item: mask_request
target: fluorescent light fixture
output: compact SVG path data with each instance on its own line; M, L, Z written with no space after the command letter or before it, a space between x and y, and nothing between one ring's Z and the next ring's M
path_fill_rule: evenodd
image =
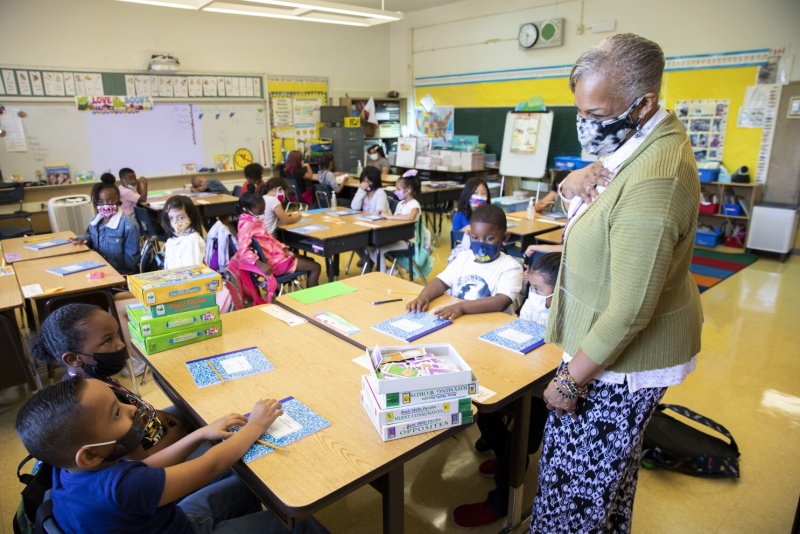
M299 16L292 10L273 9L255 6L250 7L237 4L214 2L214 4L203 9L203 11L232 14L255 16L288 20L314 22L334 24L363 27L371 25L373 21L368 19L363 19L333 15L320 14L315 16Z
M366 18L371 19L381 19L389 21L400 21L403 17L402 13L396 12L391 12L366 8L357 8L350 6L323 1L305 2L297 2L278 0L247 0L245 1L277 6L294 8L309 11L320 11Z
M197 10L212 2L214 0L175 0L171 1L151 0L118 0L125 2L149 5L164 7L168 7L184 9Z

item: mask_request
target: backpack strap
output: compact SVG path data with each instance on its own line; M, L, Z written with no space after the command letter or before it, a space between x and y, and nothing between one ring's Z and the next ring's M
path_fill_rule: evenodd
M44 500L36 511L34 529L34 534L47 534L45 527L45 522L52 517L54 520L53 503L48 491Z
M683 416L706 426L726 437L730 440L730 444L738 456L740 455L738 446L730 432L723 426L714 421L683 406L670 404L662 404L663 409L669 409Z
M19 463L17 470L17 475L19 480L22 484L26 485L33 479L34 475L29 473L21 473L22 468L30 461L34 459L33 455L29 454Z

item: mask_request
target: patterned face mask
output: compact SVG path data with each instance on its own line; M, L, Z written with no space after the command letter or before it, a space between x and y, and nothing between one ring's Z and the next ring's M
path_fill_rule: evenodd
M190 233L191 225L191 221L187 219L184 219L179 221L172 223L172 227L176 235L177 236L181 236L185 234Z
M491 244L478 241L471 241L470 247L475 257L474 261L478 263L488 263L493 261L498 256L500 247L495 244Z
M613 119L603 120L591 120L577 116L577 128L578 138L583 150L590 154L597 155L609 154L618 149L631 131L635 128L640 129L639 121L633 122L630 117L633 110L642 100L644 96L636 99L632 105L621 115Z
M98 214L105 218L110 218L114 216L117 212L118 206L114 204L97 204L97 210Z

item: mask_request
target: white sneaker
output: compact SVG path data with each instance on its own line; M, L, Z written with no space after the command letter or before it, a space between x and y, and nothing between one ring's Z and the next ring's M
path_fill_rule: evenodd
M131 362L135 377L141 376L145 371L147 364L142 360L135 358L131 358ZM126 365L121 372L121 376L126 378L130 378L130 372L128 366Z

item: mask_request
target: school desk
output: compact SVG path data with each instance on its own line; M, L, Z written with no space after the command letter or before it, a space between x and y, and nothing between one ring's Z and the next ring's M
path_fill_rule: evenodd
M27 383L31 390L38 389L28 360L23 349L21 336L16 314L16 309L21 309L24 302L15 274L0 274L0 317L0 343L4 348L4 360L3 372L0 376L0 388L5 388L20 384Z
M339 218L349 223L371 229L369 240L369 245L375 247L399 241L412 239L415 235L415 221L410 221L390 220L384 219L373 221L360 220L359 217L365 215L362 213L344 216L340 216ZM326 210L320 212L323 219L326 218L326 212L335 211L344 211L349 208L338 208L335 210ZM336 216L329 216L328 220L336 219ZM319 224L327 224L323 222Z
M524 252L529 245L535 244L537 236L560 228L562 226L554 222L538 219L531 221L526 218L518 218L508 216L507 221L509 225L515 225L506 229L512 236L520 238L521 244L521 250Z
M171 196L179 194L187 195L198 208L202 216L207 219L214 219L222 216L235 214L237 209L238 201L238 197L219 193L211 195L198 196L195 194L190 194L184 190L177 190L167 194L155 197L148 197L147 203L146 207L152 212L159 213L162 211L164 204Z
M559 228L536 236L536 244L562 244L564 230L563 228Z
M223 335L216 338L148 356L140 354L152 368L165 392L175 405L198 424L209 423L231 412L248 413L258 399L295 397L332 424L327 427L287 446L288 454L273 452L248 464L238 462L233 468L267 505L288 524L312 514L366 484L371 484L383 494L383 532L403 533L403 465L407 461L463 430L462 426L383 443L360 403L361 378L367 371L350 360L363 354L361 350L307 323L292 327L255 307L222 315ZM257 345L274 366L274 370L220 384L197 388L184 362Z
M417 340L413 344L438 343L451 343L473 370L481 385L497 393L481 403L476 403L481 412L494 412L512 403L516 422L512 432L511 493L507 519L509 528L517 527L524 512L522 505L523 487L526 469L531 390L535 382L558 365L562 351L553 345L545 345L523 356L517 353L497 347L479 339L480 335L517 318L502 312L462 316L446 327ZM303 304L286 294L277 299L278 304L305 317L312 323L361 348L383 345L403 345L405 342L372 329L373 325L405 313L407 303L416 297L400 293L387 293L387 289L418 294L423 288L419 285L381 273L370 273L363 276L347 279L341 283L357 288L357 291L307 305ZM325 311L334 313L362 330L349 337L328 328L313 319L313 315ZM454 297L442 296L432 302L430 309L458 302ZM372 302L386 300L403 297L401 301L373 306Z
M74 245L70 243L47 248L40 250L35 250L24 247L26 244L40 242L44 241L50 238L63 238L67 239L77 237L72 231L66 231L53 233L2 240L2 252L6 258L6 264L12 264L16 262L40 259L89 251L88 247L84 245ZM8 254L19 253L19 259L7 259Z

